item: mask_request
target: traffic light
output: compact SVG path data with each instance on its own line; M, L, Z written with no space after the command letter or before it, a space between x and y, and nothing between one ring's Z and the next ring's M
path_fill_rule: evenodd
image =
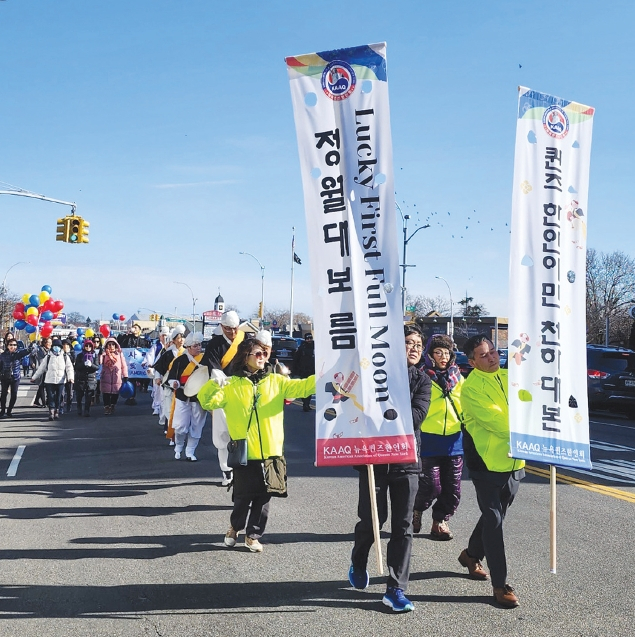
M68 242L69 235L68 234L69 227L67 222L68 216L57 220L56 241Z
M69 231L68 242L72 243L76 243L80 242L81 232L81 218L76 216L71 216L68 223L69 225Z
M79 234L78 243L89 243L89 229L90 223L83 219L84 218L79 217L80 226L79 230Z
M261 302L259 302L259 310L258 315L260 319L264 318L264 314L263 309L264 311L263 303Z

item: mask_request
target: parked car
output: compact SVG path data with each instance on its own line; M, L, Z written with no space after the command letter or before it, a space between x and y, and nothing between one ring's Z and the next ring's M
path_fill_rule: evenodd
M498 351L500 359L500 367L503 368L507 368L508 366L508 351L507 347L502 349L498 349Z
M456 351L456 363L459 368L461 373L466 379L469 374L474 369L469 362L467 356L462 352Z
M635 419L635 351L626 348L596 345L587 345L588 400L590 409L608 409L614 412L626 414Z
M272 338L272 350L270 360L273 363L276 359L285 365L293 372L293 358L298 346L296 339L288 336L282 336L274 335Z

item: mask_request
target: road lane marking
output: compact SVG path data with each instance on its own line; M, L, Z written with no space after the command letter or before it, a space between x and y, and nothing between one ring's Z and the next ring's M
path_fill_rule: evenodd
M600 421L595 421L591 420L590 423L593 424L597 424L605 426L621 428L625 428L633 430L634 428L633 426L623 425L615 423L611 423Z
M13 477L16 475L18 467L24 451L27 445L20 445L17 449L15 454L11 462L7 471L7 477Z
M567 484L570 484L593 492L623 500L628 502L635 503L635 494L611 487L602 485L597 485L587 481L561 474L557 474L557 481ZM549 479L550 475L549 470L542 469L532 466L525 466L526 472Z

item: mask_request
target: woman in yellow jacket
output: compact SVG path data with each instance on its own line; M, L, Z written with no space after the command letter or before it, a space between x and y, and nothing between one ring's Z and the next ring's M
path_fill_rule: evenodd
M205 384L198 394L198 399L202 407L207 410L224 409L231 440L247 439L247 465L234 468L233 487L234 506L230 518L231 525L224 539L225 546L234 547L239 533L244 528L246 533L245 545L251 552L261 552L263 548L259 540L263 536L268 517L271 494L267 492L263 474L263 461L268 458L282 456L284 439L283 412L285 399L302 398L315 394L315 375L302 379L290 379L283 375L272 373L267 363L269 354L267 346L255 339L245 339L239 346L230 370L231 376L225 379L211 380Z
M421 369L432 378L431 402L427 415L421 426L421 463L422 469L419 479L419 488L415 502L413 516L414 533L421 532L422 512L432 506L432 524L430 535L433 540L451 540L453 536L447 523L458 507L460 500L463 463L463 451L461 426L462 416L460 401L461 388L464 381L456 364L453 341L449 336L438 334L429 338L422 360Z

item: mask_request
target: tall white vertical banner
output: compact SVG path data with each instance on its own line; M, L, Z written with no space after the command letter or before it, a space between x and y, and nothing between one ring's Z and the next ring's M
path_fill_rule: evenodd
M297 132L309 243L316 350L316 456L317 466L413 462L416 456L404 344L403 319L401 310L385 47L384 43L290 57L286 59Z
M587 395L586 354L586 275L587 201L594 108L520 87L515 154L510 261L509 370L509 396L511 456L562 466L591 468Z

